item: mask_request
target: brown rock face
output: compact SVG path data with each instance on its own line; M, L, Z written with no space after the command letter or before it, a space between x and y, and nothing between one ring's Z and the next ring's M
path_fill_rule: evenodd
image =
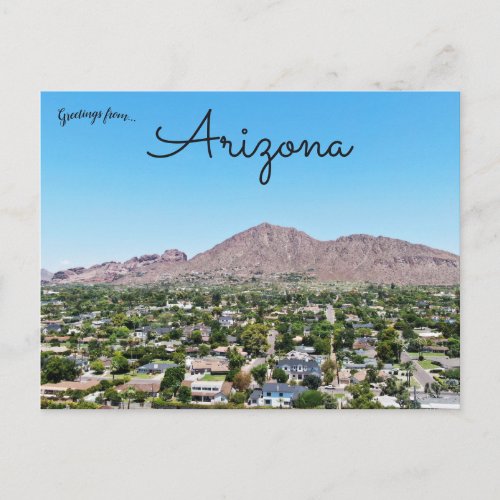
M51 282L74 282L148 283L162 281L187 273L202 273L216 276L230 274L242 277L257 275L269 276L284 273L301 273L311 275L322 281L365 281L379 283L448 285L459 283L459 257L451 253L404 241L380 236L352 235L329 241L319 241L299 230L264 223L235 235L212 248L188 260L185 253L175 250L167 250L160 256L156 254L133 258L121 264L113 262L93 266L87 269L75 268L55 274Z
M187 261L187 255L184 253L178 250L167 250L161 255L161 260L165 262L183 262Z

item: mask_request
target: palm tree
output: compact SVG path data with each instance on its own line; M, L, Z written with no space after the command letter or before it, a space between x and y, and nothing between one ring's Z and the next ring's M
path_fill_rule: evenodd
M406 372L407 386L410 387L411 380L411 376L413 375L414 370L414 366L412 361L411 360L402 364L401 366Z
M131 401L136 395L136 390L132 387L130 387L125 391L124 396L128 401L127 409L130 409L130 405Z
M340 386L339 373L342 367L343 361L343 355L342 355L339 353L337 353L336 356L336 362L337 368L336 366L337 378L337 382Z

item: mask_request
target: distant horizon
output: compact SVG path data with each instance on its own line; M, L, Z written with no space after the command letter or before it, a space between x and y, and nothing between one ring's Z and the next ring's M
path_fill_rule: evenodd
M269 219L284 227L295 227L322 241L354 234L380 235L427 246L460 255L459 179L460 149L459 92L45 92L41 94L41 218L42 268L54 271L77 267L88 267L104 261L121 261L151 252L154 248L176 248L193 257L231 236ZM320 141L324 145L336 139L355 148L345 159L298 155L274 159L270 183L264 186L258 182L263 157L231 157L218 146L211 159L204 144L195 144L173 157L157 159L147 155L147 151L164 152L154 134L161 125L162 135L175 140L189 138L209 108L212 112L211 133L239 141L245 138L249 147L265 136L276 146L283 141ZM88 117L73 118L62 126L58 114L63 107L67 113L111 109L129 116L130 120L92 121Z
M135 257L140 257L144 255L151 255L155 254L160 255L166 251L171 250L177 250L186 254L188 261L200 254L210 250L219 244L231 238L236 235L246 231L263 225L267 225L289 229L294 229L305 234L318 241L326 242L327 241L335 241L343 237L362 236L366 236L375 238L379 237L402 241L415 245L421 245L450 253L459 257L459 253L452 252L445 249L433 247L422 242L410 241L395 237L384 235L377 235L365 233L353 233L340 235L334 238L324 239L317 238L312 235L306 230L292 226L284 226L280 224L275 224L268 221L264 221L254 225L225 237L220 241L194 254L190 255L181 248L174 246L170 248L165 248L159 251L140 253L123 258L116 259L105 259L85 265L76 264L66 268L56 269L52 270L42 266L40 270L45 270L53 273L67 269L81 267L88 268L97 265L110 262L118 262L122 263Z

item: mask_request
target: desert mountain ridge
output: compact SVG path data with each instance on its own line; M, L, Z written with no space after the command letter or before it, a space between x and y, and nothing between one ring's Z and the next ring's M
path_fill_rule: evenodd
M183 275L224 276L231 275L243 278L255 276L270 276L289 273L299 273L311 276L320 281L339 281L408 284L451 285L459 283L459 257L452 253L422 245L387 237L356 234L326 241L318 240L297 229L262 223L232 236L208 250L188 259L185 253L176 249L167 250L162 254L152 254L134 257L123 262L107 262L86 268L78 267L56 272L49 283L108 283L120 285L153 283L182 278Z

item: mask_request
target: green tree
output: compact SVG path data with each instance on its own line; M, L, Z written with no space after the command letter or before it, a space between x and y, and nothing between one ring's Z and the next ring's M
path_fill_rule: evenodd
M369 383L377 383L379 380L379 373L376 367L371 366L367 369L366 374L366 379L367 379Z
M198 352L201 357L203 357L207 356L210 352L210 346L209 346L206 344L201 344L199 347L199 348Z
M53 356L48 359L42 371L42 383L57 383L63 380L73 381L79 374L79 370L74 361L66 358Z
M185 363L186 355L184 352L180 351L177 351L172 354L172 361L180 366L185 366Z
M113 375L118 374L123 374L128 373L129 369L129 366L127 358L125 358L121 352L118 352L113 356L112 361L112 370L111 372Z
M188 403L190 402L192 397L191 394L191 390L189 387L185 386L181 386L179 389L177 397L178 400L183 403Z
M311 374L307 374L304 378L302 382L302 385L307 387L312 390L314 390L318 389L321 384L321 380L318 376Z
M286 383L288 380L288 376L286 372L281 368L278 367L273 370L272 374L272 378L276 380L279 383Z
M229 367L230 370L239 370L245 363L245 358L241 355L236 347L228 349Z
M315 408L323 405L323 397L320 391L314 390L307 390L301 393L300 393L294 404L295 408Z
M136 390L132 387L128 387L122 394L123 397L126 401L127 399L127 409L130 409L130 404L132 400L136 397Z
M184 366L178 366L169 368L165 371L164 376L162 380L160 388L163 392L164 389L171 389L176 396L182 381L184 380L185 372Z
M337 403L336 399L332 394L324 393L323 394L323 403L325 407L325 409L336 409L337 407Z
M378 401L374 400L374 393L370 389L369 383L366 380L357 384L352 384L347 387L347 391L351 393L352 398L349 402L347 407L353 409L375 409L382 408L382 406Z
M105 399L110 401L113 405L117 405L122 401L122 397L121 396L116 390L113 386L112 388L107 389L104 394Z
M138 403L142 406L148 397L148 393L144 391L136 389L135 396L133 397L133 401Z
M105 368L104 363L100 360L94 360L90 365L90 369L96 374L101 374L104 372Z
M323 373L323 380L326 385L328 385L332 383L334 379L336 367L336 363L330 358L327 358L324 362L321 367L321 369Z
M267 333L268 329L265 325L259 324L251 324L245 328L241 335L241 340L245 348L246 352L252 355L257 355L267 350L269 346L267 342Z
M219 291L215 291L212 295L212 304L215 306L219 306L221 302L221 294Z
M191 341L196 344L201 344L202 342L202 335L201 331L197 330L194 330L191 335Z
M267 375L267 370L268 368L266 363L259 365L252 368L251 373L256 382L261 386L263 385L266 379Z
M414 370L414 365L412 361L411 360L401 364L401 366L402 370L406 371L406 383L407 387L410 387L411 382L411 378L413 374Z
M237 392L233 394L230 399L231 402L237 404L244 404L246 400L246 393L244 392Z
M83 390L77 389L67 389L65 393L67 396L71 398L71 400L75 402L82 399L86 394Z
M441 392L441 385L437 382L432 382L430 386L430 391L435 397L439 397Z

